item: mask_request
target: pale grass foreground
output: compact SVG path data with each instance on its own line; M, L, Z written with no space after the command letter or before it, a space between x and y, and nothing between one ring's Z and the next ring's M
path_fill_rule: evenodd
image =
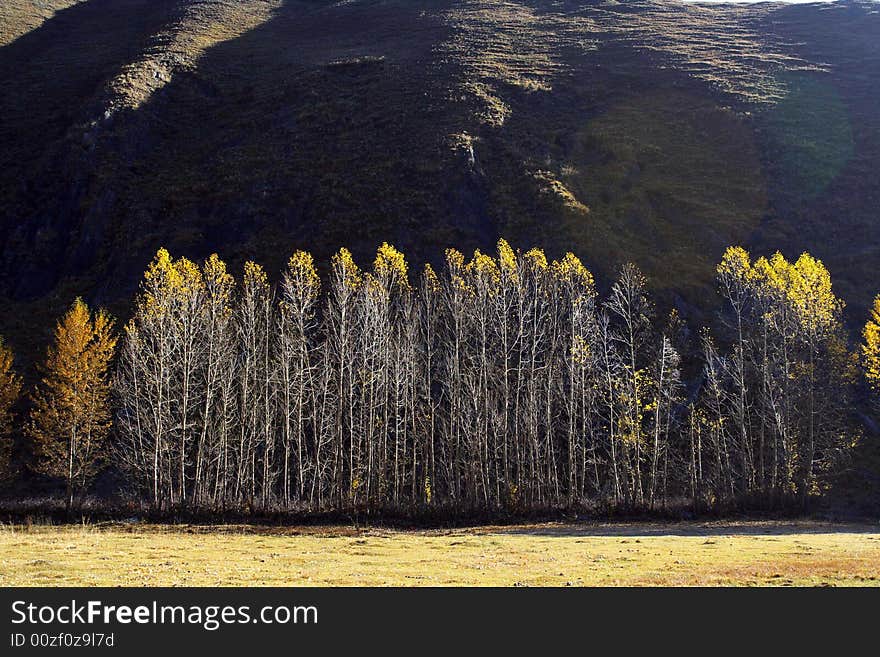
M429 586L760 585L878 585L880 581L880 525L832 525L809 522L729 524L547 524L443 530L395 530L342 527L259 528L250 526L197 527L120 524L73 526L5 526L0 532L0 586L144 585L149 586L244 586L267 585L320 586Z

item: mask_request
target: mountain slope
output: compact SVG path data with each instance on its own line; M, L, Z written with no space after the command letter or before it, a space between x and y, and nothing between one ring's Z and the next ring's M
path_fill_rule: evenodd
M52 0L15 0L1 8L0 79L6 92L0 98L0 277L0 332L26 353L42 341L51 315L78 293L123 313L145 264L159 246L198 259L217 249L237 267L249 257L277 272L294 248L309 248L321 262L344 244L366 265L379 242L391 240L414 260L437 260L446 246L490 248L500 234L521 246L544 245L551 256L573 248L605 281L619 263L632 259L645 269L666 302L683 306L699 322L714 265L726 244L743 243L760 250L781 248L791 256L806 248L826 260L856 322L876 289L872 276L880 255L880 179L880 14L876 3L725 6L654 2L581 2L538 0Z

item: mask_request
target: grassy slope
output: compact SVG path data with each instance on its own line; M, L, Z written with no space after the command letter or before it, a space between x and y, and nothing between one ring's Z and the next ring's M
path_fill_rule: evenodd
M713 265L727 244L741 242L794 255L806 247L828 260L857 322L872 295L880 232L874 213L880 194L880 119L877 114L878 15L870 5L705 7L668 2L551 2L544 0L360 0L342 3L319 0L92 0L87 2L18 0L4 6L0 77L6 91L0 98L0 330L26 358L38 353L56 314L77 294L124 314L145 264L160 244L197 259L219 249L236 270L250 256L277 273L293 248L310 248L323 263L338 246L349 246L363 263L386 238L417 260L437 259L445 246L489 248L500 234L523 246L544 245L552 256L572 247L606 283L617 264L633 259L649 273L655 286L695 321L704 322Z
M212 528L115 525L104 527L6 527L0 530L0 585L151 585L336 585L525 585L556 586L626 585L879 585L877 566L880 561L880 530L877 526L753 523L716 525L616 525L608 526L546 525L442 531L391 531L338 528L265 530L243 527Z
M40 26L47 20L51 19L57 11L65 9L84 0L5 0L0 6L0 46L5 46L32 30Z

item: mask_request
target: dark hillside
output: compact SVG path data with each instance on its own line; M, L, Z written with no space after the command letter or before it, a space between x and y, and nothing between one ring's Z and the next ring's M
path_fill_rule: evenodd
M675 2L587 2L532 0L84 0L12 0L0 8L0 225L0 330L20 353L33 354L53 316L77 294L124 312L145 265L159 246L198 259L217 249L237 267L251 257L277 272L294 248L311 249L322 262L341 244L366 261L383 239L393 242L414 261L439 258L444 247L490 247L500 234L517 245L543 244L551 256L572 248L603 279L623 260L637 261L664 296L698 322L715 263L727 244L742 243L762 251L781 248L790 258L805 248L825 260L856 324L879 286L872 276L880 259L880 177L880 6L869 2L805 5L702 6Z

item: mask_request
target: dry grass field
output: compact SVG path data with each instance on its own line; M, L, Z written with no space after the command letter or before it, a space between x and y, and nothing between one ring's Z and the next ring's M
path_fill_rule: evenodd
M418 531L332 527L286 528L166 526L114 524L85 526L6 526L0 529L0 586L129 585L164 586L246 586L267 585L332 586L456 586L734 585L769 586L813 585L880 586L880 525L831 525L811 522L714 524L557 524Z

